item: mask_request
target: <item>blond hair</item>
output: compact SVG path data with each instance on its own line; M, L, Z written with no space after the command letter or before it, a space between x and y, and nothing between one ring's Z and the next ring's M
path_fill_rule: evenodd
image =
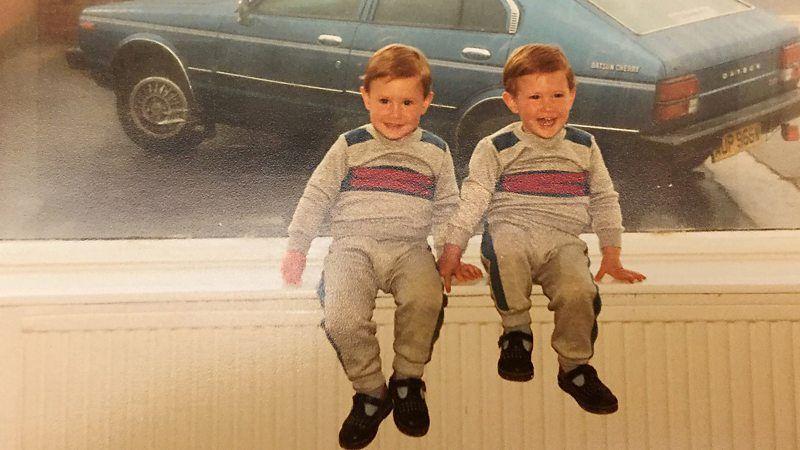
M568 85L571 92L575 87L575 77L569 62L559 46L544 44L526 44L514 50L505 64L503 72L503 84L506 91L513 95L516 95L516 79L529 74L550 73L565 70Z
M430 94L432 81L429 64L424 54L417 48L401 44L390 44L376 51L369 60L363 78L364 90L369 91L370 82L379 78L387 77L391 79L413 77L419 77L424 98Z

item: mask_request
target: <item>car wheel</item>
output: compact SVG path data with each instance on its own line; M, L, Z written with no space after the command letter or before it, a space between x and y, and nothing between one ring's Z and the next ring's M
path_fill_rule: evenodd
M194 148L202 142L212 128L211 126L203 127L198 119L193 102L184 80L165 71L149 70L133 76L129 76L117 87L117 112L125 133L140 147L150 150L181 150Z

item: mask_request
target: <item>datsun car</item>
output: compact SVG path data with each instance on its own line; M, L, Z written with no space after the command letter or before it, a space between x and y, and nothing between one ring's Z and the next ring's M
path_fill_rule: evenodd
M529 42L555 43L565 51L577 76L578 88L570 123L595 135L612 169L631 162L651 171L685 171L711 156L716 161L741 151L781 125L787 139L798 130L787 122L800 115L800 37L796 27L767 12L738 0L647 1L625 2L613 0L279 0L196 0L189 2L124 2L86 8L79 19L79 46L68 51L70 66L89 70L99 82L115 91L119 119L130 138L144 148L194 147L212 134L216 123L252 125L258 117L285 117L286 108L305 108L326 113L309 113L300 125L308 129L329 128L339 132L359 123L338 120L351 116L365 122L359 91L365 63L376 49L396 41L423 49L433 68L435 99L423 124L451 142L458 169L463 170L476 141L514 119L502 102L501 68L512 49Z

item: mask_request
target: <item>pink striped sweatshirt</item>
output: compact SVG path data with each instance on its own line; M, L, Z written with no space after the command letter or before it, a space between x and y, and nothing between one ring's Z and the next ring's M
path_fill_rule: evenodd
M521 122L515 122L481 140L473 153L469 167L469 175L462 185L461 198L457 212L450 220L445 232L445 241L464 249L484 216L488 223L507 222L524 228L546 226L577 235L591 227L598 236L600 246L621 246L622 220L618 194L615 190L599 149L592 135L572 127L565 127L554 137L547 139L523 131Z
M446 143L436 135L419 128L404 138L390 141L369 124L343 134L337 139L313 173L307 184L288 229L289 235L288 249L305 253L316 236L325 217L330 215L330 229L332 237L363 236L378 239L405 240L425 239L433 231L437 249L441 249L444 225L454 212L458 202L458 192L451 155Z

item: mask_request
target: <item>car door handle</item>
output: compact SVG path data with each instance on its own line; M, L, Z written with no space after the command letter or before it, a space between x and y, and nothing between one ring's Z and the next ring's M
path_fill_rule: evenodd
M329 46L340 46L342 43L342 37L334 35L323 34L318 36L318 42L324 45Z
M491 51L481 48L465 47L467 48L462 49L462 55L467 58L477 60L488 60L491 56Z

